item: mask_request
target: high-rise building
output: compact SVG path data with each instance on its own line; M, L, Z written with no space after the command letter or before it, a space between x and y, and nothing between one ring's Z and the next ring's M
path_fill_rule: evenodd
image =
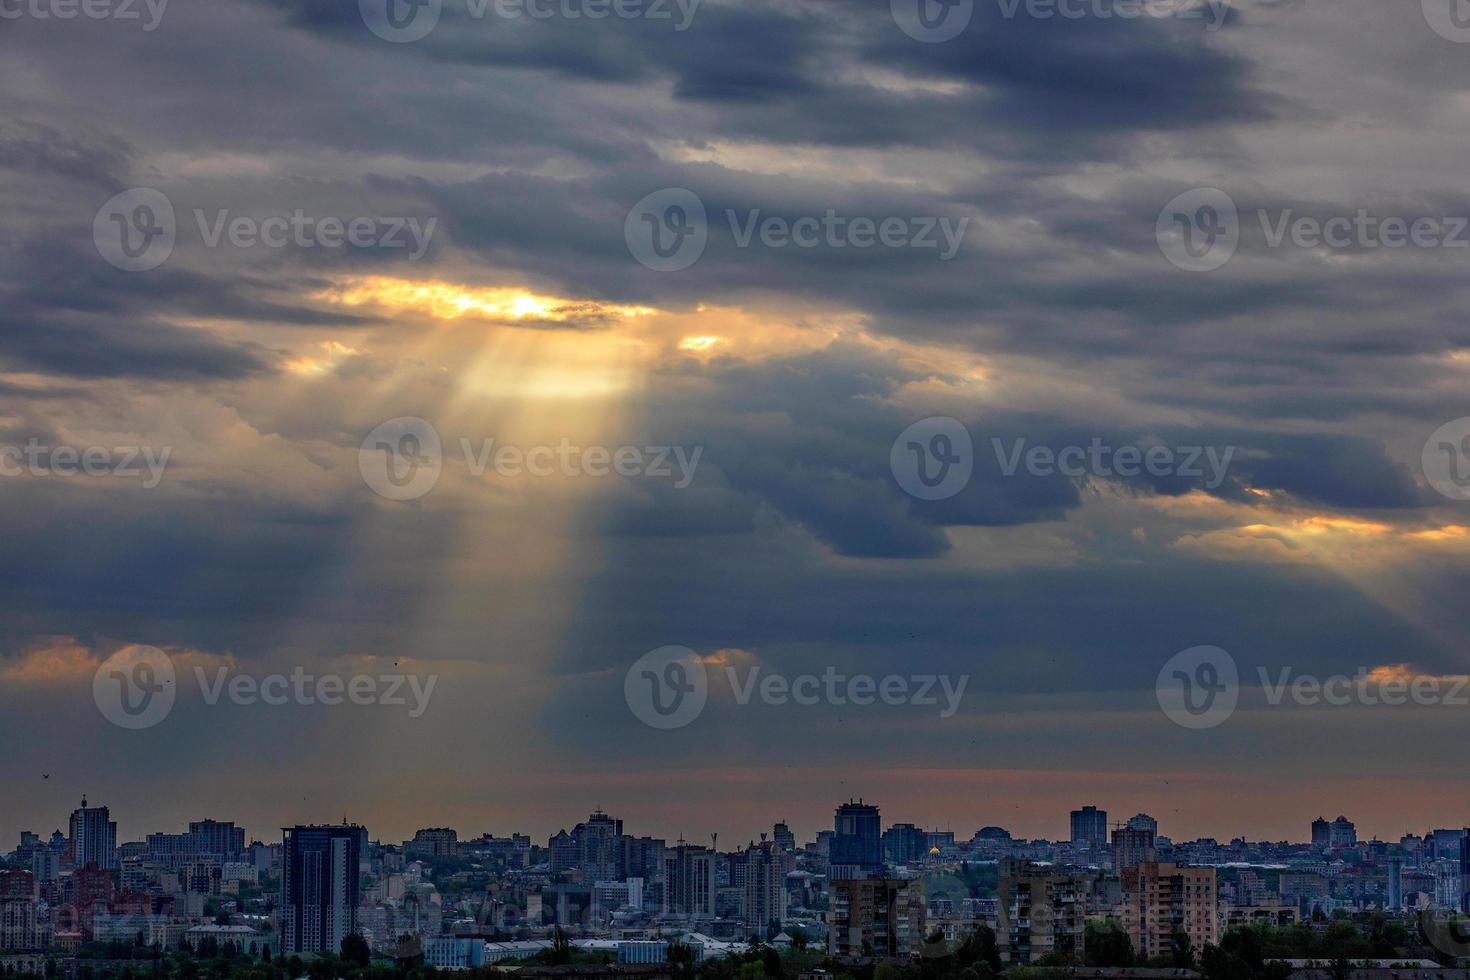
M646 888L662 880L665 869L664 859L667 848L666 840L657 838L624 836L621 840L620 872L624 878L640 878L644 880Z
M1334 848L1354 846L1357 842L1357 835L1354 823L1344 816L1340 816L1330 824L1330 845Z
M281 896L282 949L288 953L314 953L339 952L343 939L356 931L355 915L358 903L361 826L343 825L298 826L283 829L283 858Z
M403 843L403 851L407 856L450 857L455 856L458 844L457 831L451 828L424 828L416 831L413 839Z
M882 835L883 853L885 860L893 864L910 864L923 861L927 856L929 848L929 835L910 822L891 825Z
M190 822L188 833L195 843L199 855L223 862L240 860L245 851L245 836L243 828L239 828L231 821L206 820Z
M1219 943L1217 878L1215 868L1181 867L1173 864L1146 861L1121 871L1123 923L1138 956L1144 959L1169 954L1176 931L1185 933L1196 950Z
M116 840L117 823L111 821L108 806L89 807L84 797L79 809L72 812L70 818L69 851L73 868L83 868L90 864L95 864L104 871L115 870L118 866Z
M1156 854L1154 831L1143 827L1125 826L1113 831L1112 838L1114 869L1119 871L1136 866L1142 862L1155 860Z
M715 915L716 890L715 859L714 852L700 845L691 845L680 841L665 854L667 902L669 912L692 917L711 918Z
M1107 812L1091 805L1085 805L1081 809L1071 811L1070 818L1071 841L1074 845L1092 848L1102 848L1107 846L1108 840Z
M1156 819L1144 813L1140 813L1128 819L1125 826L1129 829L1146 831L1157 837L1158 833L1158 824Z
M1328 848L1331 843L1331 824L1320 816L1311 823L1311 838L1313 847L1320 848Z
M27 870L0 871L0 951L18 952L39 950L43 945L42 934L38 926L37 915L38 894L34 876Z
M794 853L797 849L795 835L784 821L775 824L773 831L772 838L776 845L788 853Z
M922 881L911 879L866 878L832 880L829 885L829 952L837 956L865 956L885 958L906 958L920 950L925 936L924 890Z
M586 821L576 825L571 832L561 831L549 841L552 874L573 870L579 871L584 882L590 883L602 880L618 880L621 876L620 862L622 857L622 822L597 809Z
M1458 860L1460 900L1459 905L1459 911L1470 913L1470 847L1466 844L1470 839L1470 827L1466 827L1461 838Z
M766 939L768 928L774 924L778 933L787 911L787 895L785 885L786 864L784 851L773 842L763 841L759 844L753 844L744 851L744 884L743 919L745 928Z
M831 842L829 860L829 880L842 879L858 879L883 873L883 855L881 821L878 807L851 800L836 809L834 819L834 835Z
M1026 965L1049 953L1080 958L1083 951L1087 901L1095 876L1063 873L1053 866L1039 865L1007 857L999 864L997 892L997 935L1003 962Z
M1402 911L1403 906L1403 859L1395 856L1388 859L1387 893L1387 911L1394 912Z

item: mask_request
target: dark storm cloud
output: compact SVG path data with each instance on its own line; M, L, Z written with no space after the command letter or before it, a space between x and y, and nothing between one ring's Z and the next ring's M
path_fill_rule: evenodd
M978 0L972 22L958 37L944 43L918 44L890 30L876 31L866 58L871 64L897 65L916 73L994 87L996 94L983 113L986 120L1032 130L1063 127L1071 138L1116 131L1190 129L1269 117L1274 98L1254 89L1249 62L1212 44L1203 20L1172 18L1125 19L1111 15L1112 4L1100 5L1107 16L1037 18L1026 15L1022 6L1016 16L1007 16L1002 3Z
M659 491L657 508L644 498L613 500L593 525L622 535L695 536L754 530L749 516L755 503L802 527L839 555L875 558L933 558L950 551L946 527L1004 528L1061 521L1080 508L1087 487L1109 484L1143 495L1177 496L1196 491L1236 501L1254 502L1245 490L1273 491L1304 505L1346 509L1408 509L1423 504L1422 492L1406 469L1373 441L1351 436L1296 436L1226 427L1130 427L1086 423L1045 414L992 411L963 419L974 440L974 475L956 496L940 501L918 501L905 494L895 480L889 455L894 439L918 417L888 401L902 384L923 376L856 348L837 345L819 352L750 365L716 359L700 373L703 388L680 388L678 399L654 399L640 408L646 418L658 420L646 434L651 442L701 449L702 476L689 491ZM1093 445L1109 450L1101 469L1076 479L1049 465L1033 470L1024 460L1029 449L1057 454L1071 446L1091 454ZM1156 446L1171 449L1179 465L1172 472L1117 475L1111 463L1113 449ZM768 422L774 412L789 423L773 429Z

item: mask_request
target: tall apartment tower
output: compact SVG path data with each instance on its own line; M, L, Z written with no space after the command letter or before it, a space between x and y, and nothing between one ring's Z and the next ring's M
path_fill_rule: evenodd
M1463 833L1460 843L1458 863L1459 867L1459 884L1460 896L1459 911L1464 912L1470 912L1470 827L1466 827Z
M222 861L238 861L245 852L244 830L230 821L205 820L189 822L188 834L194 841L198 853Z
M1328 848L1331 843L1331 824L1322 817L1318 817L1311 823L1311 837L1313 848Z
M834 880L830 882L830 911L829 952L837 956L870 956L884 958L905 958L921 949L925 936L924 886L922 881L914 879L865 878L853 880Z
M774 922L778 929L787 912L787 895L785 887L785 852L773 842L763 841L759 845L753 844L744 852L744 925L755 934L764 936L768 927Z
M1119 872L1138 865L1143 862L1156 860L1155 832L1145 828L1125 826L1112 831L1114 867Z
M1074 845L1092 848L1105 848L1108 842L1108 833L1107 812L1091 805L1087 805L1078 810L1071 811L1070 818L1071 841Z
M37 891L35 879L31 872L26 870L0 871L0 951L34 951L43 948L43 931L38 927L37 914Z
M1065 873L1051 865L1039 865L1013 858L1005 858L999 864L997 891L997 937L1003 962L1023 966L1051 953L1070 958L1080 958L1084 947L1087 899L1095 880L1094 876Z
M74 867L80 869L92 864L105 871L118 868L116 841L117 824L111 821L108 806L89 807L84 797L78 810L73 811L70 817L69 847Z
M338 952L344 938L356 931L355 915L359 897L359 854L363 830L359 825L304 825L283 829L283 852L281 898L281 923L283 951L287 953L315 953Z
M1121 871L1123 923L1139 958L1150 958L1167 954L1172 947L1173 934L1177 931L1185 932L1196 951L1219 942L1218 901L1216 869L1209 867L1182 867L1169 863L1147 861Z
M797 848L795 835L784 821L775 824L772 837L776 845L788 853L795 853Z
M690 845L681 841L666 852L665 864L668 912L694 917L713 918L715 913L716 889L715 860L714 852L700 845Z
M834 835L831 841L829 859L829 880L846 879L859 879L879 874L883 872L883 850L879 807L851 800L836 809L834 817Z

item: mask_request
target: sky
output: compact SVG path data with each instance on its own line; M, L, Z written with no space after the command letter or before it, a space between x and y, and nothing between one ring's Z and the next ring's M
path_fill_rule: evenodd
M1383 838L1468 821L1463 621L1470 523L1455 454L1470 455L1464 141L1470 114L1470 39L1447 0L1244 0L1225 6L1015 0L713 0L603 6L594 1L216 0L185 4L0 1L0 494L0 849L63 824L82 795L111 807L125 840L214 816L270 840L284 823L354 819L388 842L426 825L543 838L601 806L638 834L743 842L784 818L808 841L850 795L878 803L886 821L1061 838L1077 805L1154 814L1166 835L1307 839L1310 819L1344 813ZM1232 710L1195 727L1175 721L1164 689L1181 677L1209 686L1228 662ZM1283 692L1282 683L1363 675L1339 704ZM1093 463L1092 447L1163 450L1157 472ZM1432 684L1437 695L1393 706L1375 695L1393 681ZM355 699L311 696L321 676L361 681ZM120 699L168 687L147 718L116 710ZM854 677L887 687L892 697L852 698ZM1424 231L1394 246L1386 218Z

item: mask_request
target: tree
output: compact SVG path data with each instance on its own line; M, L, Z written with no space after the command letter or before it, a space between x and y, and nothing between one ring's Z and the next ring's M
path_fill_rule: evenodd
M1171 960L1174 967L1182 969L1192 969L1195 964L1195 956L1191 941L1187 933L1181 930L1175 930L1171 938Z
M994 932L988 926L978 925L973 932L967 934L953 954L957 965L961 967L971 966L980 972L980 965L984 964L993 973L999 973L1001 965L1000 955Z
M342 960L351 965L366 968L371 964L371 951L364 937L356 932L346 936L341 943L341 952Z
M1207 944L1200 958L1200 970L1205 980L1252 980L1253 975L1249 966L1238 956L1220 947Z
M1084 964L1091 967L1110 968L1123 968L1133 966L1134 955L1130 939L1126 932L1114 922L1099 924L1090 922L1085 926L1084 941Z
M559 925L554 931L551 955L551 965L564 965L570 963L572 957L570 943L564 931Z

